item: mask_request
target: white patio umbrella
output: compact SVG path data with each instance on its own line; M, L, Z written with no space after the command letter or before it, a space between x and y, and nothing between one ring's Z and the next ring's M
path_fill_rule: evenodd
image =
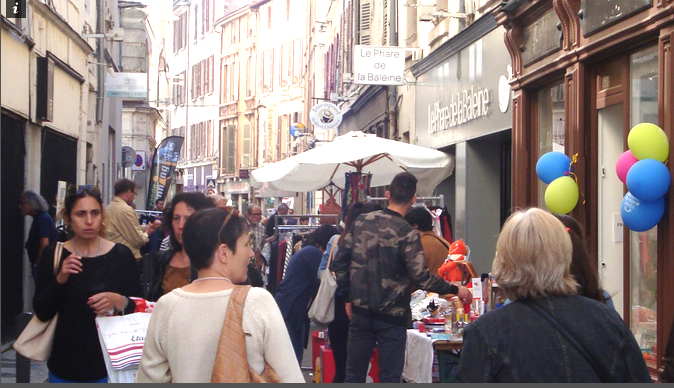
M319 190L333 183L344 190L345 173L357 171L372 174L370 187L387 186L396 174L405 171L412 173L418 179L417 190L419 196L431 195L436 186L454 171L454 158L443 152L424 147L382 138L360 132L354 131L338 137L331 142L318 145L314 148L291 157L251 171L250 186L257 188L266 182L269 188L291 191L306 192Z

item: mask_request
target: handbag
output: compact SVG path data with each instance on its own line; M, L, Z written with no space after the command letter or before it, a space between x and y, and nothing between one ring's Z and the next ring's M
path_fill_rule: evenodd
M223 326L220 337L211 379L211 383L281 383L280 378L265 360L265 367L261 375L257 373L248 365L245 340L245 336L242 325L243 309L246 297L252 286L234 286L228 305Z
M13 348L21 355L29 359L42 362L48 360L50 356L58 317L58 311L54 317L46 321L41 321L35 314L14 343ZM54 271L55 277L58 273L63 247L63 242L57 242L54 252Z
M336 277L330 269L330 265L333 259L337 241L333 241L328 259L326 269L322 270L319 275L320 279L320 285L316 295L310 306L308 313L308 317L315 323L321 326L325 326L334 320L335 304L335 293L337 289Z
M597 375L602 383L612 383L610 375L605 368L594 359L581 344L579 344L575 338L566 330L556 318L547 311L534 303L526 302L523 304L531 309L553 326L586 361Z

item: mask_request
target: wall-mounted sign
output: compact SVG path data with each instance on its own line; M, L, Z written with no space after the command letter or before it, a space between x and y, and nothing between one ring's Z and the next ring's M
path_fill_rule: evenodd
M451 101L449 105L441 107L440 102L436 102L432 105L428 105L428 123L429 133L433 133L461 125L484 116L487 116L489 112L490 96L489 90L471 86L470 89L464 90L451 96Z
M141 150L137 151L136 152L136 157L134 163L131 167L132 172L133 171L142 171L146 170L146 156L145 151Z
M342 112L334 103L324 102L316 105L312 108L309 114L310 120L314 126L324 129L329 129L337 127L342 122Z
M356 45L354 51L354 83L358 84L379 85L404 85L405 50L403 47L385 46Z
M134 98L147 98L148 92L147 73L129 73L117 72L114 77L111 74L107 73L106 80L106 96L109 97Z

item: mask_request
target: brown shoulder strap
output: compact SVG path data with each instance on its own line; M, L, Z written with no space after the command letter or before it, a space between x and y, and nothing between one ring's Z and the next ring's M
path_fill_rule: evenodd
M54 276L58 275L59 268L63 250L64 243L62 242L57 242L54 252Z
M247 294L252 286L234 286L228 305L216 355L211 382L214 383L250 383L250 376L247 358L244 331L243 333L242 322L243 308Z

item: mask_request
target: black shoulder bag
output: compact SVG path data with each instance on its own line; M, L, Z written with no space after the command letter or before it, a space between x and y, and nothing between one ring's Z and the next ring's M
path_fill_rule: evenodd
M579 344L576 340L561 324L556 318L543 308L532 302L524 302L523 304L531 309L543 318L559 331L559 332L576 350L589 364L600 379L602 383L612 383L609 373L593 358L590 355L583 346Z

